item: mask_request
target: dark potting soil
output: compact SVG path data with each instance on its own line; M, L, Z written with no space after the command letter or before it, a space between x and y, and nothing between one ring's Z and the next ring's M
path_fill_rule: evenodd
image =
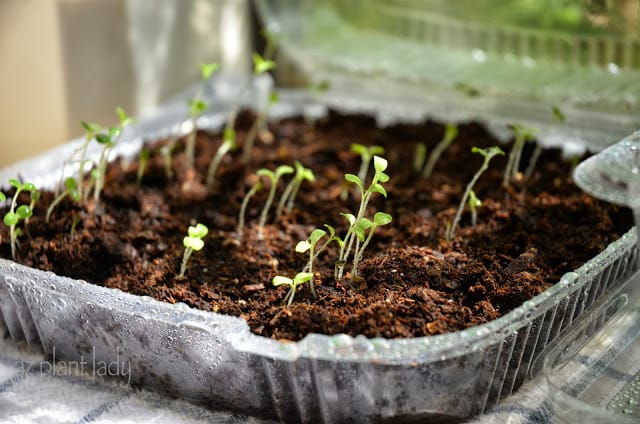
M183 142L179 143L173 161L174 178L168 181L159 149L167 140L146 142L152 154L141 185L136 184L137 160L117 159L110 165L101 204L80 207L66 199L55 211L48 225L43 217L54 194L45 191L25 234L19 240L18 263L169 302L183 302L199 309L244 317L255 334L281 339L298 340L310 333L363 335L393 338L423 336L455 331L496 319L560 280L561 274L576 269L632 227L630 211L601 202L581 192L571 180L571 163L562 159L559 150L544 151L531 178L503 188L501 184L507 156L495 157L474 190L483 203L474 227L467 209L452 241L445 241L446 224L452 220L465 186L482 163L481 155L470 153L471 146L488 147L499 143L478 124L461 125L459 137L443 154L431 179L420 178L413 170L415 146L423 141L430 152L443 134L443 127L433 122L378 128L371 117L333 113L313 124L297 117L273 123L258 138L250 165L243 166L240 149L224 157L214 189L207 191L202 184L210 160L221 142L220 134L197 133L196 173L185 169ZM334 265L339 249L334 243L313 263L318 299L312 297L307 283L299 287L291 307L282 306L288 287L271 285L274 275L293 276L304 268L308 256L295 253L296 243L322 224L334 225L343 237L347 224L340 212L356 213L359 200L353 189L346 201L341 200L345 173L358 173L361 159L348 148L353 143L384 146L391 179L385 186L389 196L374 195L368 216L379 210L392 214L393 223L377 229L360 266L360 275L353 279L348 271L340 281L334 280ZM296 160L315 172L315 183L304 182L292 211L275 223L273 210L261 241L256 224L269 190L258 191L247 208L247 224L240 241L235 233L241 201L255 180L255 170L292 163ZM188 226L200 221L209 227L204 249L192 255L185 278L177 278L184 249L182 242ZM246 111L237 119L237 139L241 144L255 117ZM0 255L11 258L7 227L1 226ZM527 145L522 162L525 167L533 145ZM73 234L69 229L79 219Z

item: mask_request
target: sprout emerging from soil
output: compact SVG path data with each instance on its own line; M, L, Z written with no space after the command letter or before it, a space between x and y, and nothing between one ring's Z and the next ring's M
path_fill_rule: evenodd
M285 188L279 200L276 215L276 219L280 218L282 210L285 206L288 211L292 210L296 197L301 185L305 180L311 182L315 182L315 177L311 169L304 167L300 162L296 161L294 163L295 173L294 177Z
M460 220L464 207L468 200L471 192L478 179L488 167L489 163L494 156L499 155L504 155L504 152L499 147L495 146L483 149L474 146L471 150L473 153L477 153L483 156L484 160L480 168L472 178L466 188L452 223L447 229L445 237L447 241L452 240L456 228Z
M172 162L172 158L173 152L177 144L179 136L174 134L169 140L166 145L162 146L160 150L161 155L164 159L164 167L165 173L167 180L171 180L173 177Z
M359 171L357 175L361 181L365 181L368 171L370 163L372 159L375 155L380 155L384 154L384 148L380 146L372 146L368 147L364 145L358 143L354 143L350 147L351 151L359 155L361 159L361 165Z
M473 190L470 190L469 195L468 204L470 209L471 215L471 220L472 226L476 227L475 226L477 222L477 211L482 205L482 201L478 198Z
M72 198L76 202L80 201L80 193L78 187L78 183L74 177L68 177L65 181L65 190L54 199L47 210L45 220L48 224L51 215L53 211L64 198L68 196Z
M436 164L443 152L450 146L457 136L459 132L458 127L454 124L446 124L445 131L443 137L435 147L431 153L423 170L422 175L425 178L429 178L432 174Z
M151 153L149 149L144 147L139 151L138 161L139 161L136 179L137 185L141 185Z
M258 133L264 129L267 123L267 121L271 108L274 105L279 101L279 95L276 91L270 93L268 105L266 110L259 111L258 115L248 133L243 146L243 160L246 164L249 162L252 150Z
M295 251L298 253L302 253L309 252L309 262L304 266L303 272L313 273L313 263L320 253L322 253L332 241L340 242L340 239L336 235L335 229L332 226L325 224L325 226L329 232L329 238L318 248L316 248L320 240L325 237L327 231L320 229L314 229L307 240L301 241L296 244ZM314 298L317 298L314 284L311 280L310 285L311 292Z
M269 210L273 202L277 188L277 184L280 178L284 175L293 173L294 169L290 166L286 165L282 165L275 169L275 172L267 169L260 169L255 173L259 176L265 176L270 181L271 185L268 197L260 216L259 225L259 237L263 238L263 231L268 215Z
M27 221L33 214L33 207L35 206L35 202L39 199L40 194L34 184L27 182L21 183L16 179L9 179L9 184L15 188L15 193L12 199L9 211L3 216L3 223L10 228L10 238L12 258L16 260L16 252L17 238L22 235L22 230L16 227L20 220L25 220L25 227ZM18 197L23 192L29 192L31 197L31 201L30 205L17 205ZM6 197L3 193L1 200L6 200Z
M536 130L532 128L528 128L518 124L509 125L514 132L515 138L512 148L509 154L507 165L504 172L503 181L502 185L505 187L509 185L510 181L516 178L519 169L523 149L527 141L531 141L535 139Z
M199 222L196 226L189 226L188 231L188 235L184 237L183 242L185 249L181 266L179 277L183 277L185 274L188 262L191 256L194 251L199 251L203 248L204 244L203 238L208 234L208 228Z
M365 189L362 181L357 175L349 174L345 174L345 180L356 185L360 193L360 203L357 215L347 214L343 214L349 221L350 225L346 235L342 242L338 260L336 263L335 278L337 280L341 279L344 271L344 268L349 258L352 249L356 244L355 252L359 252L359 246L360 240L356 233L361 230L364 231L366 224L364 220L367 207L372 195L376 193L380 194L386 197L387 193L382 184L389 181L389 176L384 172L388 165L387 159L374 155L373 160L375 172L369 187Z
M224 155L231 151L235 150L237 147L235 130L226 127L223 132L223 141L222 143L216 152L209 165L206 180L206 184L207 188L211 188L215 182L215 175Z
M313 274L309 272L300 272L292 279L287 277L281 276L276 276L272 279L272 283L275 287L282 285L287 285L291 288L284 299L284 303L288 306L292 305L296 291L297 286L313 280Z
M258 191L262 190L264 186L261 180L258 179L254 185L250 189L246 194L242 202L239 214L238 223L236 233L239 239L243 238L242 237L243 231L245 221L246 209L250 200Z

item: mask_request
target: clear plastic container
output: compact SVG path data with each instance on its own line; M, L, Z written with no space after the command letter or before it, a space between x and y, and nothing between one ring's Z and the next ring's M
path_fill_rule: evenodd
M539 128L542 143L556 145L576 140L604 146L615 142L640 127L640 16L638 1L614 2L617 6L598 11L590 2L541 0L535 1L480 0L448 1L378 0L324 1L258 0L258 9L267 27L281 34L280 52L291 64L297 79L301 73L314 82L329 80L333 88L332 95L347 99L366 97L385 104L394 103L428 109L429 115L443 121L480 120L495 128L511 123L520 123ZM560 108L566 118L559 122L552 112L553 105Z
M542 366L552 408L555 415L564 423L625 424L640 423L640 364L637 360L640 356L640 274L636 274L630 281L629 290L616 296L606 304L580 319L569 332L554 342L545 355ZM611 310L620 310L611 317ZM625 305L621 311L619 305Z
M0 324L14 340L24 340L58 358L76 360L93 354L96 361L129 363L133 382L217 408L230 409L291 422L383 422L387 420L459 420L480 413L517 389L527 378L534 360L560 333L612 292L623 293L629 277L639 269L635 232L630 231L580 268L564 275L557 284L502 317L491 322L457 332L436 336L394 340L312 334L293 344L253 335L245 321L239 318L195 310L184 305L172 305L40 271L0 259ZM181 100L138 122L118 145L118 154L135 156L143 138L154 138L180 130L179 124L188 112ZM0 181L19 174L45 188L57 182L60 160L78 145L79 140L0 172ZM311 102L308 93L281 92L281 100L272 111L276 117L302 113ZM224 102L212 101L208 103L223 108L198 120L201 127L218 128L224 123ZM378 119L386 122L397 120L398 110L379 109ZM234 87L223 81L218 81L217 94ZM370 106L351 102L341 106L361 110Z

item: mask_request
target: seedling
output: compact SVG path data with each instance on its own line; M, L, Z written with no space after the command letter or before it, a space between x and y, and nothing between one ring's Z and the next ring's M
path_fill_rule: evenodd
M171 180L173 177L172 162L172 158L173 152L176 146L179 136L174 134L169 140L166 145L162 146L160 150L161 155L164 159L164 167L165 173L167 180Z
M293 207L295 199L300 188L300 187L305 180L311 182L315 182L315 177L313 173L310 169L304 167L299 161L294 162L295 172L294 177L285 188L279 200L276 215L276 219L280 218L282 210L286 205L287 210L291 211Z
M68 177L65 181L65 191L59 194L50 205L46 213L45 220L48 224L51 215L53 211L65 197L70 196L74 201L79 202L80 200L80 193L78 189L78 185L76 179L73 177Z
M208 107L208 103L202 99L202 85L194 97L188 101L189 111L189 116L192 126L191 130L187 136L185 151L186 162L187 168L193 168L195 160L195 148L197 128L197 119ZM215 63L210 63L206 64L201 64L200 67L201 78L204 83L208 82L211 77L219 68L219 64Z
M358 267L359 263L362 259L364 251L372 238L377 227L386 225L392 222L392 216L383 212L376 212L372 221L364 217L355 227L355 233L357 237L357 242L355 251L352 272L352 276L358 276ZM365 239L365 231L368 230L368 233ZM358 244L362 242L362 246Z
M419 175L422 171L426 160L427 148L424 143L418 143L415 148L414 155L414 171Z
M103 130L95 135L96 141L103 146L103 147L97 167L97 171L94 190L94 201L96 205L99 203L101 193L103 189L109 155L118 142L124 128L132 122L132 120L121 107L115 108L119 118L119 126L115 127L111 127L107 130Z
M514 131L515 139L512 148L509 154L507 166L506 166L503 178L503 187L508 186L510 181L517 177L516 176L520 167L521 156L526 142L534 140L537 130L516 124L514 124L509 126Z
M359 155L361 159L361 165L359 171L357 175L361 181L365 181L367 176L368 171L371 160L375 155L382 155L385 151L383 147L379 146L372 146L368 147L358 143L354 143L350 146L351 151Z
M30 201L29 208L32 213L36 204L40 198L41 194L34 186L34 190L30 192ZM25 219L25 229L26 229L29 223L32 214L31 212Z
M252 150L258 133L266 124L270 109L278 100L278 96L276 92L271 92L269 95L269 101L265 110L260 110L257 117L248 133L243 146L243 162L247 164L250 160ZM276 67L276 63L271 60L265 59L257 53L254 53L253 57L254 67L254 75L258 76L259 75L268 72Z
M215 175L223 157L229 152L235 150L237 146L235 135L235 131L230 128L225 128L223 134L223 141L222 143L216 152L209 165L206 180L206 187L211 188L215 182Z
M275 287L282 285L287 285L291 288L284 299L284 303L289 307L292 303L296 292L296 288L300 285L312 280L313 278L313 274L309 272L300 272L292 279L287 277L281 276L276 276L272 279L272 283Z
M447 124L445 128L444 136L435 147L431 153L423 170L422 175L425 178L429 178L432 174L436 164L440 157L447 147L449 147L458 135L459 131L457 126L453 124Z
M469 195L468 203L471 213L471 218L472 226L476 227L475 226L477 222L477 211L482 205L482 201L478 198L473 190L470 190Z
M528 165L525 171L524 176L525 179L528 179L532 176L539 158L542 153L543 149L540 143L536 143L535 148L533 152ZM564 113L556 106L552 106L552 113L554 118L557 122L562 123L566 120Z
M259 178L254 185L250 189L245 196L242 202L239 214L238 225L236 231L238 238L241 239L242 237L245 220L246 209L250 200L256 193L264 188L262 181Z
M32 205L35 205L34 198L34 193L37 193L35 197L39 198L39 193L33 184L27 182L21 183L16 179L9 179L9 184L15 188L15 193L12 199L9 211L3 216L3 223L10 228L10 239L12 258L16 260L16 251L17 239L22 234L22 230L16 227L20 220L28 220L33 214ZM17 205L18 197L23 192L29 192L31 196L31 205ZM0 200L6 200L6 196L4 194Z
M79 198L84 202L88 197L89 189L84 190L82 183L84 177L84 173L85 165L91 161L86 158L87 150L90 143L102 129L100 125L84 121L81 121L81 125L85 130L85 140L77 152L75 152L65 163L61 174L60 183L58 189L63 186L63 181L66 165L71 162L76 153L80 154L79 162L78 179L81 183L78 186Z
M387 159L374 155L373 160L375 172L369 187L365 189L361 179L357 175L349 174L345 174L345 180L356 185L360 193L360 203L357 215L345 214L350 224L349 228L342 243L337 263L336 264L335 276L336 280L341 279L352 248L357 239L356 232L364 225L362 221L366 212L367 207L372 195L376 193L387 196L386 191L381 184L388 182L389 176L384 173L388 165Z
M448 227L445 236L447 241L452 240L456 228L460 220L464 207L468 200L471 192L478 179L488 167L489 163L494 156L499 155L504 155L504 152L499 147L495 146L483 149L474 146L471 150L473 153L477 153L483 156L484 160L480 168L472 178L466 188L460 203L450 227Z
M263 229L267 219L269 210L273 202L277 188L277 184L280 178L284 175L293 173L294 169L290 166L286 165L282 165L276 168L275 172L267 169L260 169L255 173L259 176L265 176L270 181L271 185L268 197L260 216L259 225L259 237L263 238Z
M179 277L183 277L185 274L188 262L191 256L194 251L200 251L204 245L203 239L208 233L208 228L199 222L196 226L189 226L188 231L188 235L184 237L183 242L185 249L181 266Z
M304 266L303 272L313 273L313 262L327 247L332 241L340 242L339 237L336 237L335 229L331 226L325 224L325 226L329 232L329 237L320 247L316 249L318 242L328 233L321 229L314 229L307 240L301 241L296 244L295 251L298 253L302 253L309 252L309 262ZM314 298L318 298L317 297L313 281L311 281L310 286L311 292Z
M137 185L141 185L151 153L149 149L144 147L139 151L137 176L136 177Z

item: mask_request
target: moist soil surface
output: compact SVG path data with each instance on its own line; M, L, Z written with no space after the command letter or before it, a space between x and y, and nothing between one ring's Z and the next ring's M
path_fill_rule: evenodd
M18 263L172 303L183 302L199 309L243 317L255 334L285 340L298 340L310 333L363 335L389 338L416 337L455 331L493 320L558 282L562 274L579 267L632 227L630 211L598 201L580 191L571 180L571 162L562 159L560 150L544 150L532 177L501 187L506 156L495 157L473 190L482 201L474 227L467 207L453 240L445 241L446 224L452 220L466 184L483 162L481 156L470 152L472 146L486 147L499 144L480 124L461 125L458 138L444 153L429 180L419 177L413 169L416 144L425 142L430 153L443 134L443 126L432 122L378 128L372 117L331 112L327 117L312 123L296 117L272 123L258 136L250 164L243 166L240 149L224 157L214 187L208 191L202 183L210 160L221 143L221 134L197 133L196 173L185 168L184 143L179 141L173 159L173 179L167 179L160 149L168 140L148 140L151 156L140 186L136 183L137 159L118 158L110 164L101 203L80 206L67 199L55 210L48 224L43 217L55 195L44 191L24 236L19 239ZM390 180L385 186L389 198L374 194L367 216L381 210L393 215L393 223L377 229L359 267L359 277L352 278L347 264L345 276L337 282L333 275L339 247L334 243L313 262L318 299L312 297L308 283L298 287L292 306L282 306L289 288L270 284L274 275L292 276L303 270L309 256L295 253L296 242L306 239L313 229L330 223L344 237L347 222L339 212L356 213L360 198L352 185L347 200L342 200L345 173L358 173L360 158L349 150L352 143L384 146ZM269 186L251 199L241 240L235 232L242 198L256 180L255 170L291 164L296 160L315 172L315 183L304 182L292 210L275 222L273 207L262 240L256 226ZM178 277L187 227L198 221L210 227L202 250L192 254L185 277ZM238 141L241 145L256 116L243 111L236 123ZM11 258L7 227L1 226L0 255ZM525 168L534 145L527 144L521 164ZM278 197L285 186L280 182Z

